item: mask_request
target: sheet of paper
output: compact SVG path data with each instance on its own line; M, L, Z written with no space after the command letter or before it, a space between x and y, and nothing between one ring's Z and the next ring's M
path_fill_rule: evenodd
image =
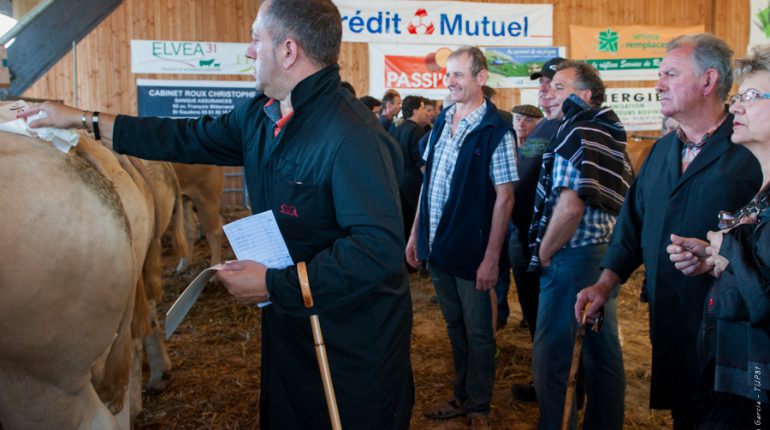
M272 211L267 211L246 217L224 226L223 229L238 260L251 260L259 262L270 268L285 268L294 264L290 256ZM171 336L200 295L210 279L223 266L219 264L203 271L195 278L174 303L166 314L165 333L167 339ZM270 301L257 304L260 308L271 304Z
M252 215L233 222L224 226L223 229L238 260L251 260L259 262L270 268L282 269L294 264L278 227L276 220L272 211L267 211Z
M209 281L222 266L220 263L204 270L193 280L172 305L166 314L165 325L165 336L168 340L196 301Z

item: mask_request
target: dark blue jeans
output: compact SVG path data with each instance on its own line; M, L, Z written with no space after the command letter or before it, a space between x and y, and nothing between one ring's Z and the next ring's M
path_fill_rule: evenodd
M439 304L445 319L452 349L455 370L454 387L454 396L462 403L465 413L471 415L489 415L495 375L495 358L496 348L492 324L490 295L488 291L481 292L475 289L475 281L455 277L434 266L429 264L429 271L439 300Z
M569 370L574 343L578 325L573 314L577 292L594 283L600 275L599 264L607 248L606 244L561 249L551 260L551 266L542 269L540 280L540 296L533 350L533 373L540 415L538 430L560 429ZM624 410L625 378L622 355L618 337L616 287L604 308L604 325L598 333L587 328L582 349L582 355L587 401L583 429L618 430L623 428ZM571 429L576 427L574 402Z

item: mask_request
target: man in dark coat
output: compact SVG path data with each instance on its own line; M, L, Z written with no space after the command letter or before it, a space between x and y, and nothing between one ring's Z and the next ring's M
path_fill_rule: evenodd
M653 353L650 408L671 409L675 428L689 428L690 401L698 385L699 370L696 347L705 297L712 281L709 276L686 277L674 268L666 252L672 234L688 237L705 237L707 231L717 229L717 215L720 210L733 211L751 199L760 185L762 176L757 162L746 149L731 143L732 118L725 109L724 102L732 84L731 49L721 40L707 34L677 37L667 45L667 53L660 66L657 90L660 96L663 115L674 118L680 125L677 132L668 134L656 143L631 188L621 212L610 246L601 264L603 271L599 281L581 292L575 307L576 316L580 315L587 301L593 302L587 313L591 318L600 310L613 286L626 280L641 263L645 266L650 305L650 335Z
M403 257L404 243L397 182L403 166L400 150L367 109L341 86L337 61L341 40L340 13L330 0L283 0L263 2L252 29L253 38L246 55L253 60L257 89L264 93L225 116L183 120L101 115L96 124L118 152L132 153L146 158L226 165L243 165L253 211L272 210L294 262L307 261L311 288L323 330L342 423L344 429L408 429L414 394L410 361L411 303ZM268 299L274 304L263 309L260 420L262 429L328 429L329 416L315 356L307 309L303 306L295 265L284 269L268 269L257 261L227 262L216 276L238 300L248 305ZM81 127L81 115L90 119L92 114L55 104L44 104L24 114L46 111L49 118L32 126ZM86 119L82 126L94 127Z
M399 143L404 160L404 168L402 180L399 190L400 192L404 225L404 236L406 241L409 235L416 211L423 178L422 170L423 162L419 149L419 141L427 132L426 128L431 122L431 117L427 109L426 99L418 96L408 96L403 99L401 108L404 120L401 124L391 131L391 134Z

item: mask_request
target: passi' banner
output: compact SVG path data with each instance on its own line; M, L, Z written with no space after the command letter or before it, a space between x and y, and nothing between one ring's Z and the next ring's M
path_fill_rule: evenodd
M370 95L380 98L388 88L398 90L402 96L411 95L419 95L435 99L442 99L448 92L444 82L444 76L446 72L446 62L449 56L456 46L416 45L370 44L369 49L370 67L370 86L369 91Z
M585 61L595 66L600 72L604 80L657 80L657 72L661 60L665 55L665 46L668 41L680 35L704 32L704 25L685 27L663 26L613 26L589 27L570 25L570 55L572 59Z
M370 95L380 98L387 89L394 89L406 95L420 95L432 98L442 98L448 93L444 81L447 59L456 46L423 45L369 44ZM488 85L497 88L512 88L537 87L537 82L529 79L530 74L541 69L544 62L555 56L565 56L565 49L556 47L519 47L495 48L481 47L489 66L489 76Z
M354 42L481 45L492 46L551 46L553 42L553 4L509 4L444 1L388 1L334 0L342 15L343 41Z

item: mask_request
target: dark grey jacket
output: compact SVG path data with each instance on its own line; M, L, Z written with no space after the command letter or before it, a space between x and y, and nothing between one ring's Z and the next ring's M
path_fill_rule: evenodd
M261 95L222 117L185 120L118 117L115 126L114 149L146 158L221 165L243 165L253 212L273 211L294 262L307 261L315 312L319 313L344 429L385 429L408 428L413 400L413 389L410 356L412 312L404 260L404 243L397 185L403 166L400 150L362 103L340 87L339 67L330 66L301 81L291 93L294 115L277 136L273 135L273 122L264 111L269 98ZM263 310L260 420L262 429L328 428L329 422L308 319L309 311L303 307L295 266L280 270L268 269L267 284L273 305Z
M673 267L666 250L672 233L682 236L705 238L707 231L717 229L717 215L720 210L734 211L750 200L760 187L762 178L759 164L749 151L730 142L733 116L729 116L711 137L685 172L681 173L682 142L672 133L662 138L655 144L626 197L608 250L600 266L611 269L625 281L640 264L644 263L650 302L650 334L652 346L652 374L650 407L656 409L687 407L695 392L700 371L696 347L701 325L704 300L712 282L710 275L687 277Z

